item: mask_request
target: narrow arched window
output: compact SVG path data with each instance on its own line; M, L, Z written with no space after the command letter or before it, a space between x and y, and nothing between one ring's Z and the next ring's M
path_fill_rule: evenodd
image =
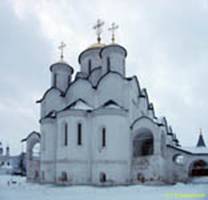
M56 84L57 80L57 76L58 75L54 74L53 81L53 86L56 87L57 83Z
M42 133L41 137L42 135L41 140L41 145L43 152L45 149L46 140L45 142L46 139L45 134L43 131Z
M46 172L42 171L42 180L45 180L45 173Z
M107 57L107 70L109 73L111 66L110 57Z
M64 146L67 146L68 144L68 125L66 122L64 125Z
M78 123L77 128L77 143L78 145L82 145L82 124L80 123Z
M102 128L102 147L105 147L106 145L106 129L104 128Z
M91 72L92 68L92 63L90 59L88 62L88 68L89 74Z

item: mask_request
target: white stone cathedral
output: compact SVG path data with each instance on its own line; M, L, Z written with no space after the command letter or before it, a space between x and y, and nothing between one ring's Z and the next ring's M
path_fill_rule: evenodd
M51 86L38 102L41 106L40 127L40 133L33 132L26 138L27 142L27 177L29 181L37 181L43 183L49 183L71 185L125 185L141 183L174 183L179 181L187 182L192 178L196 176L208 176L208 151L201 133L197 147L190 149L186 149L181 147L178 140L167 122L166 118L160 118L156 116L153 105L149 100L146 89L142 89L136 76L130 77L126 77L126 64L127 50L122 46L115 42L114 32L117 27L114 23L111 29L113 32L111 44L106 44L101 43L101 28L103 23L99 21L96 26L98 37L97 43L84 50L79 56L78 60L80 65L80 69L72 79L72 75L74 71L73 67L64 61L62 52L60 61L50 66L51 76ZM32 149L38 143L40 143L40 157L33 156ZM59 47L63 50L64 44Z

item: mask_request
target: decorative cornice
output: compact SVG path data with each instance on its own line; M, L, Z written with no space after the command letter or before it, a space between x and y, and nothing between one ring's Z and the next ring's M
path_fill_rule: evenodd
M83 160L71 159L57 159L56 161L50 160L41 160L41 164L60 164L58 163L65 164L73 164L71 163L75 164L73 163L80 164L87 164L91 161L87 160ZM94 160L90 162L93 164L128 164L128 161L124 160L108 160L104 159L106 160Z

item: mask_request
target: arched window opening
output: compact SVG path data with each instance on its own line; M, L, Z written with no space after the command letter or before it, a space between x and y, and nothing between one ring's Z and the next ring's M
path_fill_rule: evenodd
M68 125L66 122L64 125L64 146L67 146L68 144Z
M40 156L40 143L39 142L35 144L34 145L32 148L32 152L31 159L34 160L38 160Z
M110 57L107 57L107 70L109 73L111 66L111 64Z
M82 124L80 123L78 123L77 128L78 129L77 132L77 143L78 145L82 145Z
M106 147L106 128L102 128L102 147Z
M46 141L45 142L46 138L45 133L43 131L42 133L41 137L42 135L41 140L41 145L42 151L45 151L45 147Z
M106 174L102 172L101 174L100 172L100 181L101 183L105 183L107 179L106 176Z
M42 180L45 180L45 173L46 172L42 171Z
M135 157L144 156L153 155L153 134L148 130L145 129L140 131L139 132L134 138L133 141L133 156Z
M89 75L92 69L92 61L90 59L88 62L88 67Z
M61 181L66 182L68 181L68 177L66 172L62 172L61 175Z
M122 62L123 62L123 66L125 66L125 59L123 59ZM125 69L125 68L124 67L124 69Z
M57 74L54 74L53 81L53 86L56 87L57 85Z
M198 160L193 163L192 164L190 168L190 173L188 174L192 177L197 177L208 176L208 164L203 160Z
M161 150L161 154L164 158L165 154L166 140L165 135L166 134L162 133L161 138L161 147L160 145Z

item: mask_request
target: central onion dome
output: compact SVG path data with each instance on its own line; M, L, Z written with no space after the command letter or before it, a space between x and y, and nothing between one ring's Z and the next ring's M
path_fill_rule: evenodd
M110 71L114 71L119 73L124 76L125 76L125 59L127 55L127 52L125 48L116 43L115 42L115 31L118 27L119 26L114 23L112 23L112 27L109 28L110 31L112 31L112 36L111 41L113 42L107 45L103 43L101 43L101 37L102 29L101 29L104 23L100 20L98 20L96 25L92 28L96 29L97 33L97 42L91 45L86 49L82 52L80 54L78 60L81 67L81 72L84 77L88 77L93 73L99 74L99 76L101 76Z
M91 54L91 52L97 52L98 54L98 51L102 48L106 46L104 43L100 43L99 42L95 43L86 48L85 50L80 53L78 60L81 65L82 63L81 64L82 59L86 56L84 55L87 55Z
M100 51L104 46L105 48L105 44L101 43L97 43L90 45L88 48L81 52L78 58L78 62L79 62L81 68L81 72L86 75L86 77L90 74L92 70L96 68L101 66L102 65L102 61L100 57Z

